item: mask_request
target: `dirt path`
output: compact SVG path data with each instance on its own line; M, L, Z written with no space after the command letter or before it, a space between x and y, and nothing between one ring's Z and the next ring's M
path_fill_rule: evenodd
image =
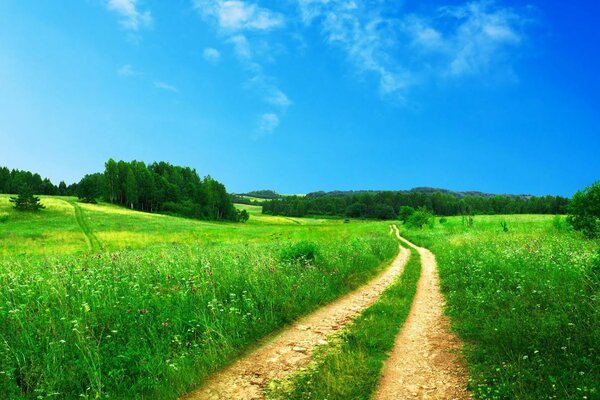
M82 209L76 202L72 201L67 201L74 209L75 213L75 217L77 222L86 238L86 242L90 251L97 251L102 250L102 246L100 242L95 235L85 220Z
M414 248L421 254L422 270L415 297L409 316L396 339L394 348L384 367L383 375L375 399L379 400L416 399L471 399L467 389L467 369L458 354L461 348L461 342L449 331L449 321L443 314L443 298L439 288L437 268L434 255L426 249L415 246L402 237L405 243Z
M328 336L341 329L376 300L403 270L410 254L407 249L402 248L390 267L364 286L307 316L289 328L262 344L260 348L239 360L225 370L216 374L200 389L182 398L188 400L210 400L214 399L241 400L262 399L264 386L273 379L281 379L300 368L309 364L313 347L319 344L324 344Z

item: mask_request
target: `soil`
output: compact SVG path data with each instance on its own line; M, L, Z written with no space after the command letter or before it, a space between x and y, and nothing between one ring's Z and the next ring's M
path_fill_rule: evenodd
M426 249L415 246L403 238L399 238L421 254L422 270L415 297L409 316L396 339L394 349L386 362L375 400L418 399L470 399L471 397L467 390L468 372L464 362L460 355L462 344L450 330L449 321L443 314L444 301L440 289L435 257L431 252Z

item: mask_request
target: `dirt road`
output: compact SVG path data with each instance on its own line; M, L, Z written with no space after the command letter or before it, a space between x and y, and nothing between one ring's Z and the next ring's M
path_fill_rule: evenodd
M263 398L263 389L270 380L284 378L296 370L309 364L313 348L317 345L326 343L327 337L340 330L372 303L377 300L383 291L401 274L410 254L407 249L402 248L390 267L364 286L326 306L318 310L264 343L257 350L242 358L221 372L216 374L203 386L196 391L183 397L184 400L235 399L246 400ZM394 226L391 230L399 237L397 230Z
M426 249L415 246L407 240L400 238L408 245L414 248L420 253L422 265L421 275L412 307L409 316L396 339L394 348L384 367L383 375L375 399L380 400L417 399L471 399L467 388L467 370L459 355L462 343L449 331L449 321L443 314L443 298L440 291L435 256Z

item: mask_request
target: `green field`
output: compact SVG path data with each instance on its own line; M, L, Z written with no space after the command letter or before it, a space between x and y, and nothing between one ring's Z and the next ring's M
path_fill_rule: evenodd
M389 236L387 223L347 223L329 220L309 220L261 216L258 207L246 206L252 215L248 224L214 223L136 212L105 204L94 205L77 203L71 198L41 198L47 208L36 214L15 212L10 207L7 196L2 196L0 232L3 256L0 268L0 394L11 399L64 398L145 398L172 399L192 389L211 373L241 354L253 342L319 306L362 284L383 268L397 251L396 241Z
M78 398L101 399L173 399L202 383L209 375L245 353L259 339L286 326L295 319L361 285L383 269L397 252L397 242L389 235L388 222L297 218L262 215L260 206L236 205L251 214L248 223L208 222L134 211L108 204L83 204L70 197L41 197L46 209L36 213L14 212L6 195L0 195L0 397L10 399ZM470 389L478 399L598 398L600 377L600 309L598 243L572 232L562 217L523 215L519 216L476 216L471 227L460 217L449 217L418 230L401 227L402 236L435 252L452 327L463 340L470 371ZM367 398L373 392L382 363L407 312L414 289L418 258L413 260L408 274L396 283L341 336L341 340L321 350L320 361L306 373L294 377L287 388L269 394L274 397L304 398L310 391L312 398ZM388 332L382 326L393 326Z
M410 240L433 251L437 257L443 291L447 301L447 312L453 323L453 328L466 343L466 355L470 370L470 386L477 399L600 399L600 262L597 241L586 240L570 231L563 217L532 216L476 216L472 228L460 217L451 217L444 223L436 222L433 228L418 230L403 229L402 234ZM505 222L508 232L501 226Z

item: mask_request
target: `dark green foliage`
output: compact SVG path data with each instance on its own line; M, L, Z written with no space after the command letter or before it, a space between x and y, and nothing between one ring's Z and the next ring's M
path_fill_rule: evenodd
M248 221L250 217L249 213L245 210L238 210L237 213L237 221L240 222L244 223Z
M507 232L509 231L507 222L505 221L501 221L500 224L503 230L503 232Z
M318 247L316 243L309 241L302 241L285 248L281 250L281 259L286 261L295 262L299 261L305 263L309 263L313 262L317 256L318 252Z
M159 212L175 215L208 220L224 220L237 221L246 216L238 213L233 205L231 196L227 193L224 185L209 176L201 179L195 170L188 167L175 166L165 162L154 163L147 165L143 162L137 161L127 162L110 159L106 162L102 181L97 182L96 191L101 191L105 199L113 203L122 205L131 209L149 212Z
M583 190L576 193L573 198L568 207L569 216L567 220L575 230L582 231L587 237L592 238L600 236L600 182L596 182Z
M58 188L47 178L42 179L39 174L15 169L11 170L5 167L0 167L0 193L11 194L19 193L24 186L28 187L31 192L43 195L54 195L59 194Z
M349 192L315 193L305 196L286 196L262 203L264 213L274 215L281 215L297 217L312 216L336 216L358 218L385 219L392 219L399 218L404 222L411 213L411 209L426 208L436 215L444 216L470 214L561 214L565 212L568 199L556 196L537 197L533 196L492 196L481 194L470 194L459 196L444 192L430 192L410 191L408 192Z
M414 212L406 221L406 225L413 228L421 228L425 225L428 225L433 218L433 215L428 211L424 209L419 209Z
M76 193L81 202L95 204L97 198L101 197L103 193L102 189L104 186L104 175L100 173L91 174L85 175L79 183L76 188Z
M22 211L38 211L45 208L40 202L40 198L33 195L33 194L27 186L23 186L23 188L19 191L19 195L15 197L11 197L9 201L14 204L15 209Z
M441 217L439 220L440 224L444 224L448 221L446 217Z
M414 208L410 206L400 206L399 212L399 216L398 217L400 221L405 222L406 222L411 215L415 212Z
M282 196L272 190L255 190L257 191L253 191L243 194L250 197L253 197L265 199L276 199L281 197Z

